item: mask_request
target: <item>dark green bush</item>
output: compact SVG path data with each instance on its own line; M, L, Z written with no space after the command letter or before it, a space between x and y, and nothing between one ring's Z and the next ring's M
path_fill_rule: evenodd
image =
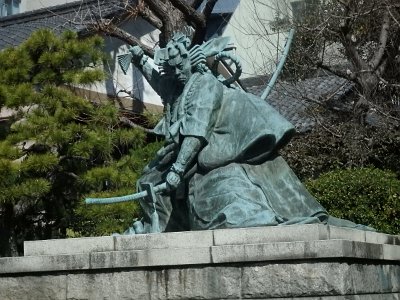
M336 122L332 121L323 125L331 130L330 132L321 126L317 126L310 132L304 135L295 136L289 144L281 151L282 155L299 178L303 181L312 178L318 178L321 174L338 169L343 169L373 167L384 170L390 170L396 173L400 178L400 150L400 129L376 128L367 127L351 122Z
M309 190L329 212L333 216L350 220L354 222L370 226L382 232L394 234L400 234L400 181L392 171L385 171L373 168L360 168L358 169L337 170L322 174L318 179L306 181L306 185Z

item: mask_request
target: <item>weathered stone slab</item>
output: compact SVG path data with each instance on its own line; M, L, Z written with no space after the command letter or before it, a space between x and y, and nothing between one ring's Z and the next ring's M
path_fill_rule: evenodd
M222 245L245 244L256 244L276 242L308 241L329 239L329 235L328 226L320 224L308 224L304 225L291 225L281 226L259 227L250 228L214 230L214 246Z
M89 254L76 254L72 255L65 255L43 256L12 257L0 258L0 274L15 273L44 272L55 271L80 270L88 270L90 265L89 264Z
M96 274L68 274L67 279L68 289L66 295L66 299L88 299L92 300L105 299L114 300L127 299L150 300L167 299L166 292L166 270L157 271L137 270L134 272L125 271L121 272L112 272Z
M160 248L186 248L207 247L225 245L261 244L266 243L303 241L330 240L336 240L336 239L379 244L383 244L400 245L400 237L396 236L373 232L369 232L353 229L344 228L319 224L308 224L306 225L292 225L259 227L238 229L227 229L208 231L179 232L158 234L150 234L131 236L114 236L83 238L37 241L27 241L24 245L25 256L69 254L114 251L141 250Z
M366 237L366 240L364 240L368 243L386 244L399 245L400 247L400 236L396 235L390 235L382 233L367 231L365 233Z
M383 256L385 260L393 260L400 261L400 246L394 245L390 245L384 244L383 246L382 244L383 250ZM399 280L400 282L400 279Z
M7 277L0 277L0 300L44 300L48 299L55 300L59 300L66 299L67 287L66 275L49 275L45 276L29 276Z
M167 293L168 299L219 299L223 298L232 299L240 299L241 295L241 268L235 267L214 267L196 268L174 269L168 270L168 291Z
M243 298L256 299L266 297L290 297L294 295L299 296L313 296L379 294L390 294L400 292L395 285L396 279L393 278L392 267L385 265L370 265L327 262L315 264L306 263L276 264L263 265L243 268ZM400 270L400 266L396 266L397 272Z
M60 239L37 241L24 241L24 256L51 255L70 254L85 253L89 253L95 251L101 252L102 251L114 251L114 240L112 236L104 236L102 237L72 238L70 239Z
M386 265L378 265L354 264L350 266L350 270L348 280L352 286L352 294L370 294L374 293L379 294L383 294L395 292L400 292L394 285L390 271L394 271L390 266Z
M350 241L352 242L344 242L346 248L346 252L345 257L351 257L361 259L371 259L369 260L378 259L376 260L384 259L383 252L383 245L379 244L366 243L362 242L356 242Z
M400 266L383 266L375 264L364 265L335 262L298 262L286 263L282 263L212 266L144 270L140 269L122 271L108 270L104 272L76 273L65 275L55 275L4 277L0 277L0 299L71 299L170 299L278 299L355 299L377 300L384 299L398 299L399 294L398 285L400 270Z
M366 241L366 231L348 228L332 226L328 226L329 235L329 239L340 239L353 241L364 242Z
M205 264L211 263L210 247L202 247L200 248L180 248L176 249L172 248L164 249L151 249L147 250L125 251L102 252L91 253L90 268L93 269L123 268L136 267L168 266L177 266Z
M188 232L177 232L158 234L146 234L134 236L115 236L115 250L119 251L132 250L139 250L161 248L185 248L208 247L213 246L213 231L190 231Z
M236 245L214 246L211 250L212 258L214 263L239 262L282 260L334 258L350 258L354 257L366 259L383 259L382 245L356 242L341 240L326 240L324 241L290 242L282 243L252 244Z
M119 251L97 252L85 254L64 255L52 256L33 256L9 258L0 258L0 274L17 273L42 272L59 271L68 271L102 269L113 269L142 267L165 266L177 266L207 264L211 263L210 247L202 247L200 248L180 248L156 249L129 251Z
M301 263L296 264L293 263L289 264L270 264L243 268L243 273L242 294L244 299L253 299L279 297L334 295L344 295L350 293L352 288L351 283L348 279L350 275L350 268L348 264L342 263L321 263L317 264Z
M392 293L390 294L370 294L356 295L336 296L332 296L310 297L303 297L299 298L299 297L290 298L292 300L399 300L400 298L400 294L396 293ZM285 300L290 299L288 298L262 298L258 300Z

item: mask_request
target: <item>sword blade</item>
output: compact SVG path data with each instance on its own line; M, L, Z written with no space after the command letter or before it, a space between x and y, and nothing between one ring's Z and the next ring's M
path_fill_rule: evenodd
M140 192L128 195L116 197L102 198L86 198L85 201L86 204L110 204L124 202L139 200L140 199L148 196L148 195L147 191L143 191L141 192ZM157 193L167 189L167 183L163 183L154 187L154 192Z

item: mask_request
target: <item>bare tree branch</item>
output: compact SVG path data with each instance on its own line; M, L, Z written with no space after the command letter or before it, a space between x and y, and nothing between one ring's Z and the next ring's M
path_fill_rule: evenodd
M208 0L203 11L202 12L202 18L204 21L204 26L200 26L196 28L196 30L195 34L193 38L193 43L195 44L199 44L203 42L205 38L206 34L209 17L210 17L214 7L218 0Z
M331 73L342 78L344 78L351 81L354 81L354 77L350 76L346 73L342 71L338 70L335 70L329 66L322 64L322 62L321 62L317 64L318 67Z
M192 0L190 4L191 7L195 9L198 9L203 2L203 0Z
M387 9L390 15L394 21L399 27L400 25L400 20L399 22L400 17L400 13L395 10L392 10L390 6L388 4Z
M120 122L121 122L126 125L127 125L132 128L138 128L149 134L154 134L153 130L146 128L135 123L130 120L126 117L119 117Z
M160 28L161 32L160 37L160 46L162 47L166 45L167 41L174 31L174 19L176 12L175 13L172 6L169 1L155 0L144 0L148 6L154 13L162 22L162 27Z
M388 11L385 11L382 22L382 24L379 41L379 45L378 49L375 53L374 57L372 59L370 64L371 68L375 71L377 69L381 62L384 55L387 44L389 34L390 24L390 16Z
M117 38L125 42L130 45L139 45L148 56L153 57L154 55L154 50L151 48L140 42L140 40L122 29L118 27L109 20L102 20L95 24L89 24L89 26L91 26L97 31L105 34L109 36Z
M345 1L338 1L343 5L345 5L345 9L342 22L340 25L340 33L339 37L345 49L346 54L355 67L359 70L368 69L368 65L362 60L355 46L352 38L353 38L351 30L351 21L353 12L350 6L352 0Z
M138 6L139 8L139 15L144 19L147 21L156 28L159 29L161 29L163 25L163 24L160 18L151 10L149 8L144 2L143 0L139 0Z
M190 24L194 25L196 28L199 27L205 27L206 23L206 21L203 15L199 13L184 0L170 0L173 5L182 12L185 17L186 21ZM215 1L217 0L212 0Z

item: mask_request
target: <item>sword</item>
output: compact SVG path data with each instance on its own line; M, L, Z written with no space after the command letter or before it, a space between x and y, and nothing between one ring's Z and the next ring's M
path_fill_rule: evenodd
M85 201L86 204L111 204L115 203L132 201L139 200L139 199L147 197L155 204L156 200L155 194L160 193L166 190L167 190L167 183L163 183L154 187L152 184L142 184L142 185L145 189L144 191L128 195L118 197L102 198L86 198Z

